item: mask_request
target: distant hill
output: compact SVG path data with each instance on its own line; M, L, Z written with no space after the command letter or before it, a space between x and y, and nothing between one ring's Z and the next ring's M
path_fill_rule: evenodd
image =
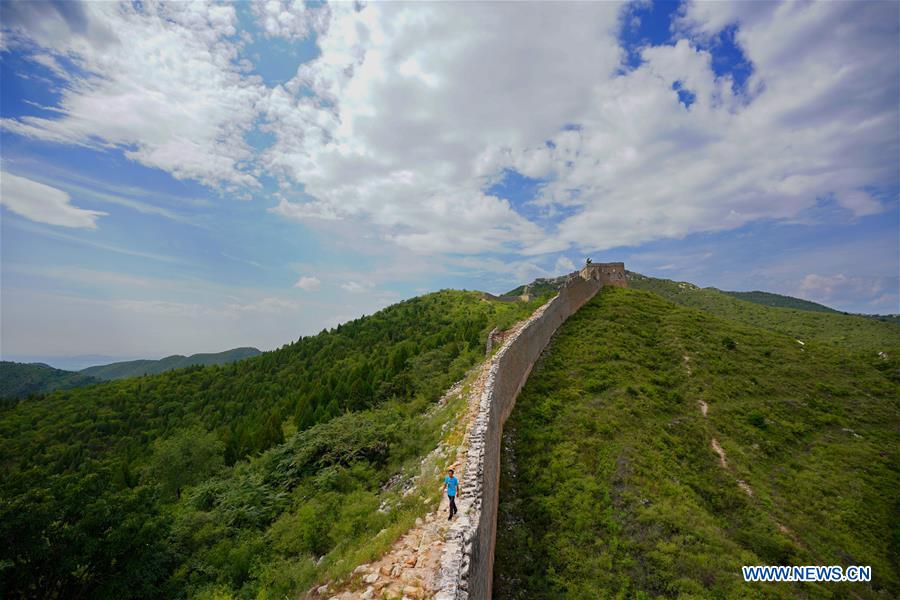
M566 275L554 278L537 278L530 284L523 284L507 292L503 296L518 296L524 293L526 286L530 286L530 291L535 297L539 297L545 295L555 294L565 282L567 276Z
M202 353L189 356L174 355L158 360L136 360L93 366L77 371L58 369L42 363L25 363L6 361L0 362L0 398L11 399L22 398L32 394L44 394L59 390L65 390L106 381L161 373L190 366L223 365L259 355L262 351L251 347L243 347L216 353Z
M848 315L857 316L884 322L900 324L900 314L859 314L840 311L815 302L772 293L757 291L747 292L721 291L724 293L745 301L777 308L783 308Z
M779 308L786 308L819 312L836 313L841 312L827 306L814 302L783 295L773 293L758 291L745 292L729 291L723 291L723 293L730 295L739 299L767 306Z
M879 314L867 315L862 315L868 318L873 319L878 321L897 324L900 324L900 314L887 314L883 315Z
M157 360L140 360L126 361L89 367L80 371L81 374L90 376L102 380L113 380L146 375L153 375L176 369L199 365L203 366L227 364L248 358L260 355L262 351L251 347L241 347L217 353L200 353L189 356L173 355Z
M896 349L900 334L900 324L895 318L872 315L856 315L819 309L810 309L807 305L822 306L782 295L783 302L801 303L792 307L780 307L743 299L733 293L723 292L715 288L701 288L690 283L650 277L630 272L628 276L629 287L650 291L678 304L705 311L716 316L788 335L804 342L814 341L841 345L846 349L870 354ZM760 299L759 293L753 293L752 298ZM766 296L779 297L775 293Z
M0 398L22 398L32 394L43 394L58 390L68 389L101 382L101 380L85 374L57 369L41 363L22 363L3 361L0 364Z
M47 355L11 354L3 352L2 360L20 363L42 363L61 370L76 372L95 365L102 365L141 358L139 355L111 355L91 354L69 355Z

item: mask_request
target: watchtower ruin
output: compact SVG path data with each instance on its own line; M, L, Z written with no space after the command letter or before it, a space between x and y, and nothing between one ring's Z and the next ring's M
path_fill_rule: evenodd
M620 287L628 287L625 269L623 262L603 263L594 263L588 258L584 267L579 271L579 275L586 280L596 280L600 282L604 285L610 285Z

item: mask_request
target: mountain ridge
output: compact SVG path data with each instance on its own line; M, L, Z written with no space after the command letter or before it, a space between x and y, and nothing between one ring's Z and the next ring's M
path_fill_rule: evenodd
M102 382L94 377L77 372L62 370L43 363L18 363L10 361L0 361L0 399L16 399L26 397L30 395L47 393L57 390L63 390Z
M812 301L781 294L757 290L751 291L733 291L719 290L724 293L742 300L755 303L778 308L792 308L817 312L838 313L842 312L828 306Z
M208 365L225 364L261 355L261 351L254 347L239 347L216 353L198 353L187 356L175 354L157 360L147 359L140 359L93 366L82 369L77 372L106 381L131 377L163 373L167 371L197 365Z
M80 370L59 369L43 362L30 362L4 361L0 362L0 398L8 400L19 399L32 395L38 395L126 378L158 374L177 369L200 365L223 365L260 355L261 351L252 347L240 347L217 353L199 353L187 356L181 355L171 355L158 360L150 359L138 359L91 366Z

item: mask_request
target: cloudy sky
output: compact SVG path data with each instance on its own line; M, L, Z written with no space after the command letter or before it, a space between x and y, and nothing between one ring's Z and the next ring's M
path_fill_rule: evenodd
M250 345L269 349L410 296L447 287L503 291L535 277L565 273L589 256L596 261L623 260L635 271L727 289L780 291L855 312L898 312L900 4L893 2L370 3L366 4L271 1L239 3L4 2L0 4L2 268L2 353L5 358L91 354L153 357Z

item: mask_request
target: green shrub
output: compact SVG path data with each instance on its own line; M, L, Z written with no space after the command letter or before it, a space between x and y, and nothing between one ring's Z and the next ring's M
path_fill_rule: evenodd
M753 411L748 414L747 419L750 424L760 429L765 429L767 425L765 416L759 411Z

